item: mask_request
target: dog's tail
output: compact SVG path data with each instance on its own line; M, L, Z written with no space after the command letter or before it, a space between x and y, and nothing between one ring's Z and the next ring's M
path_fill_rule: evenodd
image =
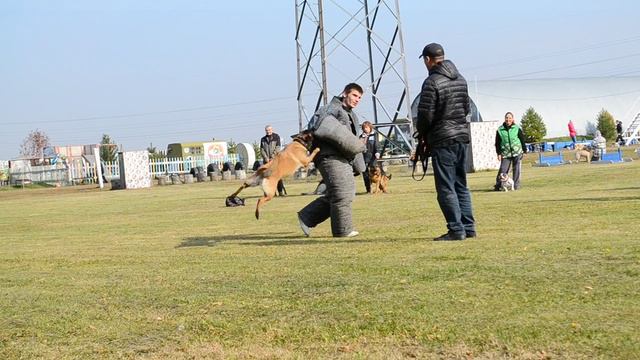
M258 176L268 176L268 173L267 173L271 166L272 162L272 161L269 162L261 166L256 170L255 175Z

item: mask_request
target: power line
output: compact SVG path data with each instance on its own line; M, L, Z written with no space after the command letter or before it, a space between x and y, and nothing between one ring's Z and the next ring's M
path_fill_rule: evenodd
M245 123L240 125L235 125L224 127L216 127L215 130L210 130L210 128L195 130L173 131L169 133L166 132L162 133L138 133L134 135L128 135L120 136L116 134L112 134L113 139L118 142L123 139L133 139L142 138L157 137L171 135L179 135L202 134L232 130L244 128L246 127ZM86 141L79 138L66 138L62 136L58 136L59 139L55 141L73 142L74 139L79 139L75 142L81 142ZM269 122L272 124L291 123L291 120L288 119L284 120L278 120Z
M278 108L270 111L257 111L244 113L222 114L218 114L210 116L191 118L174 118L159 120L154 120L153 126L164 126L174 124L180 124L181 127L190 126L198 126L203 123L206 125L214 125L220 123L215 120L231 119L236 120L254 116L255 115L263 115L261 119L242 121L246 125L258 124L261 122L269 122L268 120L264 120L264 117L270 116L276 114L281 114L289 112L294 114L293 110L285 108ZM117 124L117 130L127 130L144 129L149 128L149 123L130 123L128 124ZM73 127L73 131L79 131L96 129L96 125L88 127ZM65 124L63 128L52 129L50 128L46 130L49 133L56 130L67 130L69 126ZM207 120L212 121L211 123L207 124ZM107 126L113 128L112 124Z
M585 46L568 49L537 55L512 59L494 63L463 68L466 71L501 66L506 65L510 65L528 62L536 60L577 53L581 52L624 44L636 41L640 41L640 36L634 36L634 37L598 43L587 45Z
M590 65L616 60L627 58L631 57L640 56L640 52L618 57L610 58L594 61L583 63L564 66L546 69L524 73L516 74L507 76L499 77L490 80L505 80L523 76L531 75L560 70L573 68Z
M560 101L564 102L571 101L579 101L596 99L608 97L612 97L631 94L640 92L640 89L633 90L624 92L607 94L598 96L583 97L577 98L524 98L505 96L484 93L482 92L476 92L480 95L496 98L515 100L542 101L546 101L553 102Z
M102 120L122 118L140 117L152 115L158 115L185 112L204 110L214 109L237 106L271 102L285 100L295 100L295 98L287 96L250 101L234 103L214 105L203 106L162 111L149 112L102 116L97 116L80 118L76 118L57 120L22 121L5 123L4 125L16 125L29 124L50 123L54 122L59 123L77 122L95 120Z

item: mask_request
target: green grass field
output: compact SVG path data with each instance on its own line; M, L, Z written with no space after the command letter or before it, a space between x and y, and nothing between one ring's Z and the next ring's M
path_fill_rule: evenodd
M259 189L246 189L247 207L224 208L224 198L238 187L239 181L215 182L124 191L101 191L93 187L0 190L0 355L1 359L134 358L166 359L235 358L299 359L318 358L629 359L640 358L640 245L637 220L640 214L640 160L615 166L581 164L547 168L523 167L523 190L507 193L491 192L495 172L469 174L479 237L460 242L434 242L430 240L446 231L436 200L432 176L419 183L411 179L407 167L392 167L391 193L377 196L358 195L354 203L354 221L361 236L347 239L331 239L328 222L314 229L311 238L304 238L297 224L296 212L314 198L299 193L313 190L316 182L288 181L289 196L268 202L259 221L252 216ZM357 177L358 191L363 192L362 178Z

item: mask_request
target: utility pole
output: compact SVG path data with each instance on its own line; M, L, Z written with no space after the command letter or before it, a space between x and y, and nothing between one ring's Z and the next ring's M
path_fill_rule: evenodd
M330 96L339 95L346 83L357 82L372 96L358 107L358 114L376 124L376 130L389 144L390 148L408 154L413 147L413 122L411 118L411 106L399 6L399 0L317 0L317 4L306 0L295 0L296 31L295 35L297 60L297 91L299 130L304 129L309 119L320 106L328 103Z

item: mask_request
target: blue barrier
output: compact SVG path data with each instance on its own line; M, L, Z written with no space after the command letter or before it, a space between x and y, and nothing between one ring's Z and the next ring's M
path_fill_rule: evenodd
M601 158L596 161L593 161L590 163L595 164L601 164L608 163L606 164L624 162L621 149L617 149L619 150L616 152L604 154Z
M561 142L556 142L554 148L559 151L559 150L566 149L574 149L574 143L571 141L563 141Z
M539 167L545 166L545 167L565 164L565 162L561 152L556 153L558 154L550 155L545 155L544 156L542 152L540 153L539 154L539 159L536 165L534 166L541 166Z
M525 146L529 152L541 152L539 151L547 152L560 151L564 149L569 149L574 150L576 145L591 146L593 141L585 140L582 141L577 141L575 144L571 141L550 142L534 143L526 143Z

